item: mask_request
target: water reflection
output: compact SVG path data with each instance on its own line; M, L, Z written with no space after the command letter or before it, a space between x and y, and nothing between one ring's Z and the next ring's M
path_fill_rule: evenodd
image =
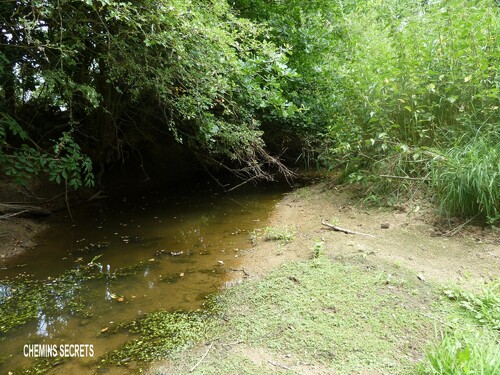
M95 344L97 354L101 355L123 343L126 337L101 336L102 330L159 309L174 310L182 309L191 310L201 307L207 295L216 291L234 276L231 268L238 268L241 261L240 250L248 246L249 231L265 224L265 219L281 195L278 191L254 191L250 194L236 192L230 196L217 196L208 194L171 198L159 195L120 198L116 203L108 202L104 205L86 206L74 210L75 225L69 223L63 216L55 217L51 228L38 239L39 246L31 254L20 257L14 261L26 265L24 271L34 275L33 279L39 283L45 295L38 298L50 298L37 310L36 321L10 331L0 346L0 353L8 359L0 362L0 373L8 372L16 367L33 364L32 360L22 358L22 348L27 341L54 344L64 341ZM12 290L8 284L0 283L0 301L12 296ZM12 267L0 271L0 277L15 277L19 269ZM88 373L88 368L72 366L71 373ZM70 275L63 280L58 279L60 274Z

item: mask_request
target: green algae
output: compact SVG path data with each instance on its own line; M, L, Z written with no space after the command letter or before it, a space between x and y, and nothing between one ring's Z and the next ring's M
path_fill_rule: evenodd
M84 297L83 289L88 281L101 279L106 280L114 280L135 275L149 268L155 267L158 263L157 261L148 261L121 268L110 274L103 272L99 263L90 262L67 271L58 277L41 280L32 280L29 275L22 274L10 279L0 280L0 338L11 330L37 320L41 315L52 316L70 315L86 318L91 316L87 302Z
M128 342L121 347L105 355L100 361L105 365L123 365L131 361L143 362L161 359L173 353L189 348L194 344L204 339L207 335L215 321L213 317L214 311L209 309L208 311L183 312L179 311L175 312L159 311L147 314L143 318L121 324L111 333L127 332L138 337Z

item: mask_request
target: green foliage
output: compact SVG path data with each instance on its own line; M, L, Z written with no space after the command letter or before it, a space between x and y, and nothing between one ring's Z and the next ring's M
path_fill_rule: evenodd
M38 0L33 2L6 2L0 10L1 35L5 49L0 79L6 101L0 110L19 121L37 144L48 134L55 132L67 149L67 155L51 166L53 180L68 179L70 186L79 187L79 174L85 174L89 164L78 156L81 148L94 160L107 163L124 156L123 147L135 150L147 140L157 138L159 134L168 134L178 142L184 144L207 163L222 162L238 166L242 176L267 176L265 165L281 165L267 154L259 125L262 111L279 118L293 117L298 108L284 95L286 83L298 76L287 64L287 52L290 47L279 47L265 37L267 28L236 16L226 1L156 1L144 0L133 2L93 0L75 2L70 0L46 1ZM50 115L53 121L34 128L32 118L20 114L24 108L33 108ZM66 134L75 128L79 130L71 135L79 137L72 143Z
M147 361L162 359L171 354L191 346L195 343L200 341L206 334L213 322L209 320L211 317L209 313L190 312L192 313L157 311L149 314L140 319L125 323L116 328L116 332L126 331L132 333L141 335L138 339L132 340L128 342L120 348L109 353L103 359L103 363L111 365L123 364L130 360Z
M451 332L445 333L439 342L428 348L425 359L419 367L419 374L497 374L500 370L500 353L498 349L498 334L500 330L500 284L497 280L483 287L480 293L466 291L458 289L450 289L443 291L450 299L459 303L460 307L466 310L480 327L459 325Z
M313 250L314 258L319 258L324 252L324 241L316 241L314 244Z
M74 140L70 132L63 133L61 137L55 143L53 147L52 153L46 153L36 147L32 147L25 143L18 147L14 147L6 141L9 135L17 137L22 141L29 141L28 135L14 119L6 114L4 114L0 121L0 166L5 174L13 177L16 182L23 184L33 175L38 175L42 172L49 174L49 179L59 184L63 182L67 183L70 188L78 189L84 185L89 187L94 185L94 178L92 170L92 164L90 158L82 154L80 147Z
M497 331L500 331L500 282L496 281L489 284L483 288L482 293L473 293L460 290L446 290L445 293L450 299L459 302L460 306L470 312L477 322L490 328Z
M278 241L283 244L295 240L296 230L287 226L281 227L264 227L264 239L267 241Z
M344 45L342 41L346 34L345 25L342 19L342 8L340 2L295 0L291 1L258 1L238 0L234 2L236 8L242 15L258 22L262 22L269 26L269 31L266 36L276 44L287 46L288 64L297 74L294 78L283 83L286 96L299 111L293 116L278 116L274 113L264 114L264 120L273 124L269 131L272 135L275 125L281 124L279 131L282 139L284 133L290 135L300 135L303 144L316 145L321 139L317 136L323 133L326 125L331 124L342 106L342 89L338 84L339 77L338 66L344 53Z
M438 194L439 201L446 212L463 217L471 217L481 215L492 225L500 219L500 133L489 137L485 130L480 129L475 137L468 141L463 141L448 150L441 156L434 158L431 167L433 179L432 183Z
M410 180L380 179L377 175L392 175L432 180L432 185L447 213L469 217L478 215L492 222L498 219L498 165L497 160L500 96L499 84L500 48L498 36L500 21L498 8L491 1L483 0L464 2L455 0L426 2L408 0L403 2L395 1L365 1L346 4L344 17L349 32L348 45L350 54L346 54L339 71L344 72L339 83L345 92L344 109L334 122L328 126L326 141L319 160L333 170L341 166L345 172L343 177L352 182L365 182L373 192L373 184L378 185L384 193L397 190L394 186L409 185ZM441 154L444 158L432 159Z
M478 333L469 333L465 334L457 333L452 334L447 334L442 340L427 351L425 361L419 368L418 374L447 374L452 375L459 374L493 375L500 372L500 353L498 350L498 343L486 340Z

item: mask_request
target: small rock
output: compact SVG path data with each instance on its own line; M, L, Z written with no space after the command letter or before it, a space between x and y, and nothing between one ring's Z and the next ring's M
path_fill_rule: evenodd
M384 229L389 229L390 225L389 222L384 222L382 223L381 224L381 228Z
M179 256L183 254L183 251L179 251L177 252L170 252L170 255L173 256Z
M216 262L219 264L217 265L224 265L224 262L220 260Z
M425 281L425 278L423 274L418 274L417 277L419 280L424 281Z
M180 273L179 275L180 277L184 277L184 273Z

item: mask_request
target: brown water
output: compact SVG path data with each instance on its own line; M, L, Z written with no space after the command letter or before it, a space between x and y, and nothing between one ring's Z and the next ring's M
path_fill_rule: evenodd
M31 278L43 280L50 289L51 279L80 264L88 264L95 256L102 255L96 262L102 264L101 272L111 275L119 268L140 264L138 274L120 278L104 278L89 281L75 280L75 292L82 296L92 317L84 318L69 314L65 296L59 296L58 311L52 313L40 310L37 321L31 322L10 332L4 337L0 336L0 356L5 358L0 364L0 373L6 373L13 369L32 365L35 359L23 357L23 347L27 344L93 344L94 358L74 359L54 368L51 373L93 373L97 367L96 359L130 339L126 334L112 335L100 335L101 330L137 318L146 313L157 310L192 310L201 308L206 296L217 291L229 280L241 278L242 249L249 248L249 232L266 225L267 218L284 191L282 187L268 187L217 195L207 190L195 193L169 194L154 192L143 195L128 194L94 204L73 209L74 225L69 221L66 212L52 218L50 228L38 238L36 249L0 265L0 278L13 277L22 272L29 274ZM8 291L8 287L0 281L0 294ZM124 298L123 302L118 302L117 296ZM170 252L182 254L172 256Z

